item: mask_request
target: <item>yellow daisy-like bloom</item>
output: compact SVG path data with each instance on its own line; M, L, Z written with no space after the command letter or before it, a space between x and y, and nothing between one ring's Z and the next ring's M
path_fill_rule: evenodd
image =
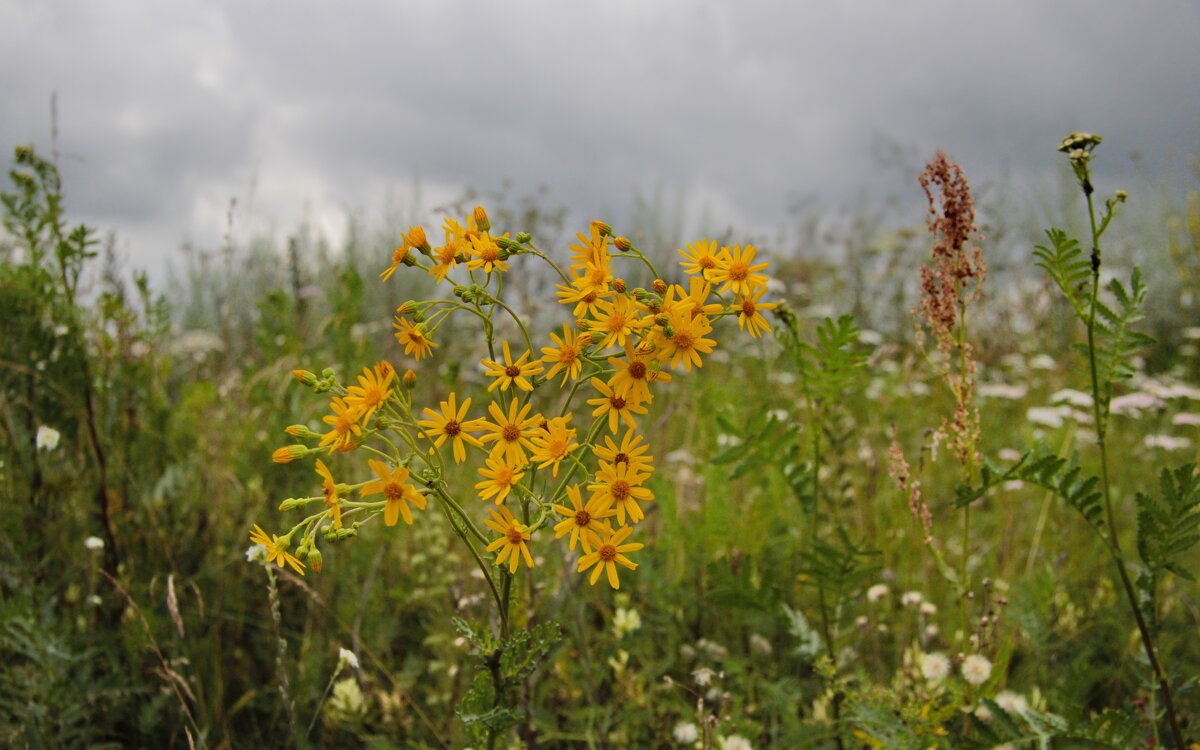
M460 408L456 404L456 394L451 391L447 401L438 402L442 413L426 407L422 412L430 419L417 421L419 425L425 429L422 436L433 441L434 445L430 452L440 448L448 437L452 442L453 455L455 463L462 463L467 458L464 442L482 448L481 440L467 433L484 429L485 419L466 420L466 415L471 403L471 398L466 398Z
M364 368L363 374L357 377L359 385L352 385L348 387L348 394L344 400L350 407L361 411L361 421L365 424L392 394L390 387L396 374L392 366L385 360L374 366L374 369Z
M331 399L330 407L334 414L323 416L323 421L332 426L331 430L324 434L320 442L322 446L329 445L331 450L346 452L356 447L355 438L362 436L362 428L357 422L361 414L358 409L349 405L343 398L335 396Z
M637 424L633 414L647 414L647 408L639 401L630 396L620 396L607 384L597 378L591 378L590 383L603 395L595 399L590 399L586 402L597 407L591 414L599 417L607 412L609 429L614 434L618 433L620 420L623 420L629 428L636 428Z
M387 501L384 511L385 524L390 527L396 525L399 516L403 516L406 524L410 525L414 522L409 503L422 510L426 508L427 500L413 485L408 483L410 472L406 467L399 466L390 472L386 463L371 458L367 463L379 479L365 484L360 490L360 496L366 496L382 493Z
M712 325L704 315L692 317L690 312L684 312L678 309L668 313L668 324L666 328L654 328L653 338L657 347L656 353L660 361L676 368L681 362L687 371L691 371L693 366L702 366L701 353L710 353L716 344L715 340L704 338L712 329Z
M640 318L631 296L619 295L612 301L598 300L595 306L598 310L595 321L588 321L592 331L604 335L598 345L601 350L613 346L625 346L636 332L653 322L653 318Z
M316 471L323 479L323 486L324 502L327 507L335 529L342 529L342 523L340 502L337 487L328 468L321 460L316 459Z
M378 275L384 282L388 281L397 269L404 261L411 249L419 248L426 243L425 231L421 226L411 227L407 233L403 235L402 244L394 249L391 265Z
M529 379L534 376L543 372L544 368L540 360L529 362L524 361L531 355L530 351L525 352L516 362L512 361L509 344L502 341L503 364L491 359L484 359L480 362L485 368L485 374L496 379L489 386L487 390L491 392L498 387L503 391L507 391L510 386L514 384L523 391L533 391L533 386Z
M268 563L275 562L281 569L287 564L299 574L304 576L303 565L295 556L290 554L280 545L278 535L268 537L265 531L255 524L250 536L252 542L262 545L266 550Z
M545 426L532 437L531 461L538 462L537 469L552 465L552 476L556 477L560 462L579 446L575 441L576 435L576 430L566 426L573 415L548 420Z
M432 353L432 349L439 346L429 338L424 324L414 325L405 318L399 317L393 324L394 328L398 329L394 335L398 341L405 345L405 354L413 355L418 361Z
M450 270L457 266L458 250L448 236L446 244L433 250L433 258L438 262L428 269L428 274L435 276L435 283L440 283L445 279Z
M644 513L639 504L639 500L644 501L654 500L652 492L641 485L649 476L633 469L626 462L611 465L603 464L595 477L596 483L588 486L589 491L593 492L593 498L598 497L603 501L611 503L615 506L619 525L625 525L627 514L631 523L637 523L644 518Z
M558 347L542 347L542 362L553 364L544 377L548 380L552 380L561 370L563 374L562 387L569 380L576 380L582 372L582 354L583 346L578 342L573 328L568 324L564 324L562 339L553 332L548 335Z
M561 304L575 304L571 314L576 318L582 318L587 315L596 315L599 310L597 303L605 297L615 294L610 290L582 289L572 286L555 285L558 290L556 294Z
M581 233L575 235L581 244L568 246L573 253L569 268L573 270L582 269L589 265L607 265L609 256L608 251L608 237L594 221L590 230L590 236L586 236Z
M644 545L640 543L622 544L632 532L632 527L623 527L605 536L595 551L581 557L578 563L577 572L581 572L590 567L593 569L588 581L591 585L595 585L602 571L606 571L608 584L614 589L619 589L619 580L616 565L619 564L631 570L636 570L637 564L631 561L624 553L640 550Z
M648 384L652 382L670 382L672 378L671 374L656 367L655 354L638 347L626 345L626 358L609 357L607 363L616 370L608 382L615 393L619 396L641 402L651 402L653 398Z
M570 485L565 489L573 507L569 507L557 503L553 505L554 509L566 518L555 525L555 539L560 538L569 533L570 537L568 544L570 550L574 550L577 542L582 542L584 553L589 553L601 544L600 534L612 534L611 526L601 519L612 517L616 512L602 499L594 496L584 505L577 485Z
M628 466L631 472L642 473L653 473L653 457L646 454L649 446L643 442L643 436L630 428L622 438L620 445L616 444L610 436L604 436L604 445L597 443L593 448L593 453L602 464L606 463L610 466L624 465Z
M478 469L478 473L486 479L474 485L482 500L486 501L494 495L496 505L502 505L511 490L525 474L504 461L503 456L489 457L485 460L486 466Z
M522 557L529 568L535 567L527 543L530 539L530 531L516 520L506 507L501 506L499 510L489 509L490 519L484 519L485 525L502 535L485 548L490 552L499 550L496 560L496 565L502 565L507 560L510 573L515 573Z
M507 415L496 401L489 404L488 411L496 422L484 422L480 427L491 432L482 436L481 440L485 443L495 442L490 451L490 456L503 458L511 467L522 468L527 462L526 447L532 447L531 439L544 419L539 415L527 416L532 407L529 403L522 408L514 397Z
M727 249L718 250L718 245L715 241L704 239L677 251L685 258L679 263L688 274L696 275L708 279L728 253Z
M468 266L471 270L481 269L490 274L494 271L507 271L510 266L501 259L502 248L487 234L470 237L470 248Z
M739 330L746 328L751 336L757 338L763 332L770 330L770 326L764 317L759 312L763 310L773 310L778 303L763 303L757 302L765 292L766 288L762 287L748 297L739 295L734 307L738 310L738 320Z
M697 276L689 278L689 290L685 293L682 287L674 284L668 291L664 303L664 310L670 311L682 307L690 308L690 317L705 316L711 316L723 311L724 307L720 302L706 303L711 293L712 284ZM674 301L679 300L678 304Z
M752 245L747 245L744 249L738 244L729 249L729 254L719 262L710 279L714 283L723 283L720 293L731 290L736 294L747 296L755 289L766 285L767 277L756 272L766 268L770 263L753 264L757 249Z

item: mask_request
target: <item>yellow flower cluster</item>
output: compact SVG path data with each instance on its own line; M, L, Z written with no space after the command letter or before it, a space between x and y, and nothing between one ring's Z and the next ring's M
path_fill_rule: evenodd
M464 266L467 280L453 286L454 298L405 303L395 313L396 340L418 361L433 354L437 329L455 312L467 312L484 321L488 355L480 360L489 399L482 416L470 418L471 400L451 391L436 409L425 407L417 418L410 391L416 378L409 370L400 389L392 387L396 372L386 361L365 370L356 384L343 388L329 370L324 377L298 370L295 377L316 391L332 393L327 433L314 433L299 425L287 430L296 438L320 439L315 449L299 443L276 450L275 461L288 462L316 452L332 453L363 449L379 457L366 460L374 479L355 485L338 485L320 460L323 495L283 501L282 510L321 500L325 506L267 549L283 550L294 533L300 533L299 556L315 556L318 529L330 541L353 535L361 524L380 513L388 526L413 522L412 508L424 510L430 498L442 505L479 561L487 554L511 575L522 565L535 567L531 546L539 530L549 527L571 552L580 547L577 569L594 585L603 574L612 588L619 588L618 567L638 568L628 555L644 546L628 540L655 498L649 484L655 467L638 420L647 415L656 390L672 380L671 370L700 368L717 343L711 335L717 318L737 315L738 325L756 338L771 328L761 313L776 306L760 301L768 283L754 245L722 247L703 239L679 251L687 284L667 284L640 250L599 221L578 236L563 267L541 252L527 234L492 236L487 212L478 207L462 223L447 217L442 247L432 248L421 226L408 230L380 278L387 282L401 266L423 268L439 285ZM503 275L518 255L538 256L561 278L555 297L571 311L572 320L548 335L548 345L536 348L524 321L502 301ZM488 537L451 493L452 467L470 462L476 456L476 496L491 506L482 524L496 535ZM654 274L649 288L633 288L616 272L616 259L627 259ZM534 411L537 392L554 387L570 390L557 416ZM523 341L495 340L496 323L505 316L515 324ZM582 391L591 422L578 421L573 402ZM367 444L377 436L383 449ZM381 493L382 502L364 499Z

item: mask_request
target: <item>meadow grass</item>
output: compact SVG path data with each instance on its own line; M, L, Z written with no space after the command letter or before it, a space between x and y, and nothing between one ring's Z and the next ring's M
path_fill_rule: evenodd
M981 295L947 323L945 351L916 341L922 266L939 240L920 224L883 232L867 217L846 229L847 260L772 258L770 335L749 339L728 319L702 369L665 385L640 421L656 463L634 571L622 571L619 591L591 586L545 528L532 545L537 565L510 576L511 596L500 610L469 547L431 506L411 525L366 524L351 538L320 543L322 573L267 566L247 555L254 523L280 534L298 520L276 506L321 490L310 460L278 465L270 460L297 422L322 432L329 399L294 381L293 370L332 371L341 384L384 359L417 376L405 399L432 408L450 392L488 402L479 329L453 318L438 331L436 355L415 361L393 337L392 311L428 295L429 276L406 266L380 283L402 229L382 248L356 230L337 252L308 236L193 254L167 296L103 266L89 235L67 219L54 166L19 148L4 206L6 235L0 248L0 310L6 322L0 358L0 485L5 499L0 564L0 743L18 747L66 746L677 747L1178 747L1194 740L1200 651L1195 590L1200 374L1195 296L1200 294L1200 200L1153 207L1163 230L1136 254L1152 286L1141 300L1130 281L1123 203L1110 205L1103 264L1093 272L1088 214L1052 216L1082 242L1079 256L1022 217L987 214L987 236L968 231L959 250L980 246L991 267ZM513 274L502 295L527 323L537 348L564 319L549 273ZM519 200L490 219L505 230L530 232L538 247L563 264L570 241L562 211ZM675 247L649 244L672 230L662 217L629 235L670 282L683 282ZM444 477L446 489L481 521L474 465ZM334 476L366 481L365 458L324 454ZM1108 375L1092 377L1088 330ZM1064 199L1055 210L1083 212L1083 201ZM500 675L503 653L525 660ZM496 326L520 353L519 331ZM493 687L482 707L477 675ZM1103 184L1102 160L1087 175Z

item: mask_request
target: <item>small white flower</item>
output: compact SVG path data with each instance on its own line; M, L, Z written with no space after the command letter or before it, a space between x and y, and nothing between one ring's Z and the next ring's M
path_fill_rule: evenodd
M902 594L901 599L901 603L905 606L919 606L924 600L923 594L918 591L907 591Z
M701 638L696 642L696 647L707 654L712 658L718 660L723 660L728 655L728 651L725 647L706 638Z
M675 725L672 733L674 738L677 743L688 745L696 742L699 737L699 731L695 724L688 722L681 722Z
M53 451L58 446L60 439L60 434L57 430L45 425L40 425L37 431L36 438L36 448L39 450Z
M722 433L717 436L716 442L718 447L734 447L739 445L742 443L742 439L738 436L726 433Z
M1011 448L1004 448L999 450L997 455L1002 460L1012 462L1019 460L1021 456L1020 452Z
M991 710L986 705L981 703L974 711L974 715L982 721L990 721L993 717Z
M749 740L739 735L731 735L725 738L721 746L723 750L752 750L752 745Z
M889 587L885 584L875 584L867 589L866 596L868 602L874 603L879 601L889 593Z
M1022 399L1027 395L1028 389L1022 385L1013 385L1002 383L992 383L988 384L983 384L977 387L977 393L983 397L998 398L1012 400L1018 400Z
M1032 407L1026 410L1026 418L1030 423L1052 428L1060 428L1063 424L1063 419L1065 415L1069 415L1071 411L1069 407L1064 406L1062 407Z
M1140 417L1143 410L1160 409L1165 405L1163 401L1150 393L1135 392L1112 399L1110 403L1110 411L1114 414L1135 417Z
M1187 449L1191 446L1191 442L1188 438L1165 435L1149 435L1144 438L1143 443L1147 448L1159 448L1170 451Z
M1174 415L1172 422L1174 425L1187 426L1200 426L1200 414L1192 413L1181 413Z
M1044 354L1038 354L1029 360L1028 365L1031 369L1046 370L1054 370L1057 366L1056 360L1048 355Z
M94 536L89 536L84 541L85 548L89 550L100 550L104 548L105 544L101 538Z
M921 666L922 675L930 682L937 682L947 677L950 673L951 665L949 658L943 653L938 652L934 653L925 654L922 659Z
M1050 396L1050 402L1056 404L1061 403L1065 403L1069 405L1084 408L1091 408L1093 401L1091 395L1085 392L1070 388L1057 391Z
M931 602L922 602L919 607L920 614L924 616L930 617L936 614L938 610L937 606Z
M694 681L697 686L702 687L709 685L715 672L707 667L703 667L693 671L692 676Z
M339 648L338 661L338 670L345 666L349 666L356 670L360 668L358 657L354 652L345 648Z
M966 657L961 666L961 671L964 679L969 683L976 686L981 685L987 681L991 675L992 665L988 659L978 654L971 654Z
M248 562L265 561L267 556L267 550L262 544L253 544L247 548L245 555Z
M96 594L92 594L88 596L87 601L90 605L94 606L98 606L102 604L102 600L100 596Z
M1007 712L1011 714L1023 714L1029 707L1027 700L1023 695L1012 691L1005 690L996 695L995 699L995 703Z

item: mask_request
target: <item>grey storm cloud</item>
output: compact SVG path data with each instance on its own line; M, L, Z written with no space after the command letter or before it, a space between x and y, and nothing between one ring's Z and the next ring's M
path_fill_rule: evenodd
M503 2L205 2L0 0L0 132L9 145L31 141L49 150L49 95L57 96L59 139L71 210L93 224L118 231L135 262L149 263L186 241L217 243L231 197L237 197L247 226L286 232L303 218L326 218L378 205L386 193L420 183L429 202L510 180L521 191L547 185L553 202L571 207L579 220L628 211L636 192L660 188L703 202L723 221L762 232L786 224L788 204L801 194L832 205L862 193L912 185L914 174L888 174L879 157L888 147L919 161L943 146L975 177L1045 173L1056 167L1052 147L1071 128L1104 133L1112 162L1129 169L1128 154L1140 152L1148 169L1164 169L1200 152L1200 99L1193 94L1200 63L1200 4L1179 0L1154 3L1012 1L1000 3L866 1L834 3L686 0L573 3L538 0Z

